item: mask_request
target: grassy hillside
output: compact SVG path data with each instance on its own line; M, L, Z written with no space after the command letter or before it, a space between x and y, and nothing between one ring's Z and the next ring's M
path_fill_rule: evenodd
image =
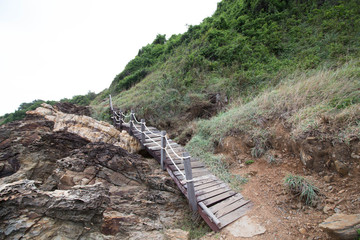
M223 0L212 17L206 18L200 25L190 26L186 33L172 36L168 39L163 35L158 35L153 42L142 48L134 59L130 61L123 71L116 76L109 89L105 91L92 103L99 117L106 119L105 102L101 103L108 93L115 95L114 100L116 105L127 110L131 108L137 109L138 114L150 120L152 124L167 128L180 128L179 120L184 121L200 118L209 118L218 112L219 108L214 106L213 99L216 94L220 95L221 106L240 98L244 101L248 101L269 87L275 86L283 79L295 71L305 72L322 67L335 68L359 56L360 38L360 6L357 1L290 1L268 0L249 1L239 0L235 1Z
M251 140L251 156L260 157L273 147L276 132L272 126L280 122L288 135L288 141L297 144L310 136L315 136L323 141L337 142L347 144L352 140L360 138L360 67L359 63L360 37L360 3L355 0L346 1L334 0L311 1L279 0L224 0L219 3L214 15L203 20L201 24L189 27L187 32L167 38L163 35L158 35L154 41L141 49L136 57L130 61L123 71L116 76L110 87L102 92L92 103L96 116L104 119L108 118L107 99L108 94L112 93L114 104L124 110L136 109L138 118L145 118L148 123L167 130L179 142L187 145L192 154L199 156L223 179L230 182L240 182L226 173L222 156L216 153L228 136L245 136Z

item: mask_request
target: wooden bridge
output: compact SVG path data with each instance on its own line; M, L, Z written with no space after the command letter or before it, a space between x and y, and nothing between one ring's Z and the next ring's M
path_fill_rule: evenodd
M242 195L230 189L228 185L213 175L199 159L191 158L188 152L181 146L167 137L165 131L160 131L153 127L146 126L145 120L138 121L133 110L129 115L125 115L122 111L115 111L112 104L111 95L110 98L110 109L114 125L121 130L126 130L140 142L141 146L149 152L160 164L163 170L167 170L169 174L183 194L187 197L192 210L198 212L212 230L217 231L241 217L250 209L252 205L250 201L244 199Z

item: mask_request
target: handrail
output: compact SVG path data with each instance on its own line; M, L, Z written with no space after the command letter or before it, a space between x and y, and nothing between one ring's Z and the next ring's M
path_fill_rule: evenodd
M127 115L120 111L119 114L113 109L112 100L111 95L109 96L110 106L113 115L112 118L117 122L129 123L136 131L145 135L146 139L150 139L152 143L164 150L166 154L176 169L181 174L184 179L182 182L186 182L187 183L192 182L195 180L193 178L189 179L186 179L186 175L183 173L175 162L171 154L172 153L174 154L177 159L183 160L186 158L178 155L172 147L168 137L154 132L154 131L150 130L146 123L139 122L137 118L136 117L135 113L132 112ZM164 137L165 141L165 148L149 136L151 134L157 137ZM144 128L146 131L143 131L136 127L136 124L144 124ZM126 118L129 118L129 121L125 121ZM149 134L145 133L147 131Z

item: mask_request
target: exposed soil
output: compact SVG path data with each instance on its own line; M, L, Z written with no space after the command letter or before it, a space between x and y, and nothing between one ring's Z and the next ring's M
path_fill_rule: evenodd
M254 207L247 215L255 220L266 228L266 232L251 239L332 239L317 226L331 215L339 212L347 214L359 213L360 207L360 193L359 189L360 177L360 159L358 159L358 141L353 141L350 146L331 144L325 141L320 141L313 137L306 138L302 143L292 142L284 128L277 127L277 138L271 139L270 144L273 148L260 158L251 157L251 149L254 145L249 137L228 137L218 149L218 153L225 155L232 173L248 177L248 182L243 185L241 193L254 203ZM321 196L316 206L308 206L286 190L284 186L284 178L289 174L303 176L321 190ZM248 239L250 238L235 238L225 231L220 233L220 239ZM345 167L346 172L334 166L338 158ZM254 163L245 164L251 159ZM219 236L214 234L211 239ZM310 164L305 161L310 159Z

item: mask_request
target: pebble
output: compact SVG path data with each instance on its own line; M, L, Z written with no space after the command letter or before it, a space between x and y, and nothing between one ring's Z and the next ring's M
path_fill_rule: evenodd
M325 205L323 209L323 211L326 215L327 214L332 210L332 207L328 205Z
M328 189L328 190L332 190L333 188L333 186L329 186Z
M342 211L338 208L336 208L334 209L335 213L340 213Z
M326 175L328 176L324 176L324 180L326 183L330 183L332 180L332 176Z
M299 231L301 234L305 235L307 232L305 228L300 228Z

